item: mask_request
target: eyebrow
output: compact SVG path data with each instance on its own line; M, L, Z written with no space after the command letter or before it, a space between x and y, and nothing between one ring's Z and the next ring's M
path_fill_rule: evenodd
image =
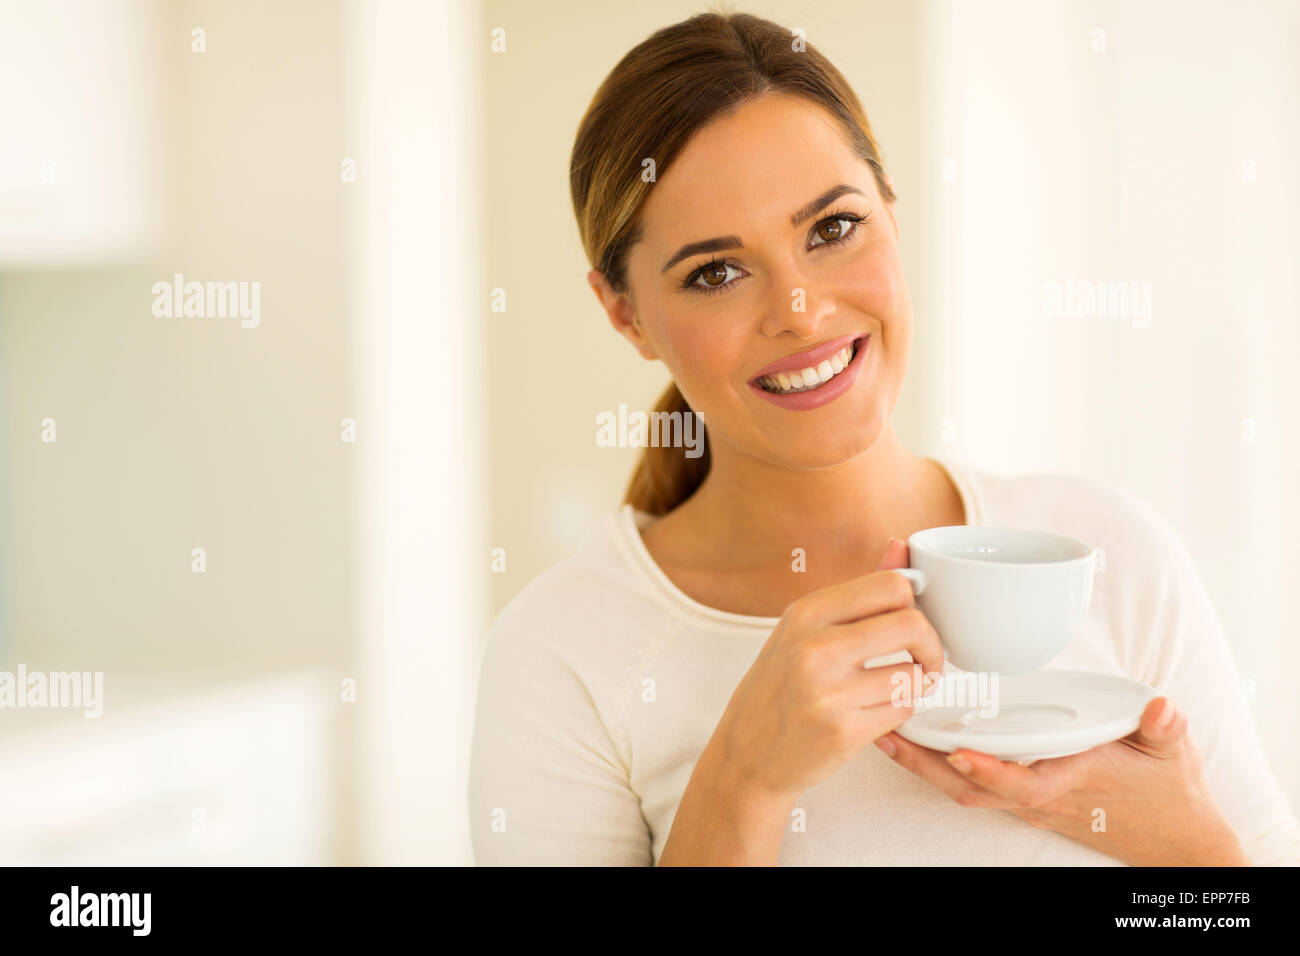
M680 261L693 255L735 248L743 248L743 242L739 236L731 235L684 244L665 264L661 270L661 275L665 273ZM791 216L791 225L796 228L830 203L841 196L850 193L866 195L862 190L847 184L840 184L830 189L794 212Z

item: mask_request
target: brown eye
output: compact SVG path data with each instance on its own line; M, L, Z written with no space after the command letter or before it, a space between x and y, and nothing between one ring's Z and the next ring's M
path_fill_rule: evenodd
M820 223L817 229L817 235L825 241L830 242L835 241L840 238L843 230L842 225L843 220L830 220Z
M700 278L704 279L706 284L712 286L719 286L726 282L727 274L727 267L725 263L716 263L706 267L700 274Z
M735 284L734 280L728 281L728 270L739 273L739 269L726 260L715 260L704 265L693 271L683 282L683 288L689 292L705 294L722 293Z
M852 241L857 238L861 227L870 221L870 215L858 215L846 210L841 210L826 217L816 224L813 231L813 246L822 246L837 245Z

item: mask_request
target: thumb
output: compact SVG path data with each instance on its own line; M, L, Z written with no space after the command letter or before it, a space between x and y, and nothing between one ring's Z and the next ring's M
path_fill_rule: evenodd
M1125 740L1129 743L1154 756L1176 753L1180 747L1180 741L1187 728L1186 720L1172 701L1165 697L1157 697L1149 701L1143 712L1138 730Z
M909 566L909 552L907 543L901 539L890 537L887 546L878 566L878 570L905 568Z

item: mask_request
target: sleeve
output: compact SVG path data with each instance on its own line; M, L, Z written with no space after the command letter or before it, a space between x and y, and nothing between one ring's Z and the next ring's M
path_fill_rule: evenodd
M1188 732L1202 753L1203 776L1254 865L1300 865L1300 830L1292 810L1273 773L1260 740L1250 705L1225 634L1192 559L1173 531L1152 511L1147 512L1156 547L1150 567L1164 568L1157 585L1144 599L1154 602L1142 619L1154 621L1141 678L1184 709L1189 721Z
M471 756L469 799L472 844L476 865L653 865L651 835L637 795L630 786L628 771L586 685L556 650L534 636L540 623L508 607L490 633L482 666Z

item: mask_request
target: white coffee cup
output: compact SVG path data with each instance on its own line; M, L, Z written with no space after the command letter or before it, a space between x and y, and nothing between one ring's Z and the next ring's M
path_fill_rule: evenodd
M911 581L917 605L936 630L948 660L961 670L1021 674L1040 669L1059 653L1082 628L1091 596L1097 549L1069 537L1041 531L979 526L944 526L920 531L908 537L910 568L896 570Z

